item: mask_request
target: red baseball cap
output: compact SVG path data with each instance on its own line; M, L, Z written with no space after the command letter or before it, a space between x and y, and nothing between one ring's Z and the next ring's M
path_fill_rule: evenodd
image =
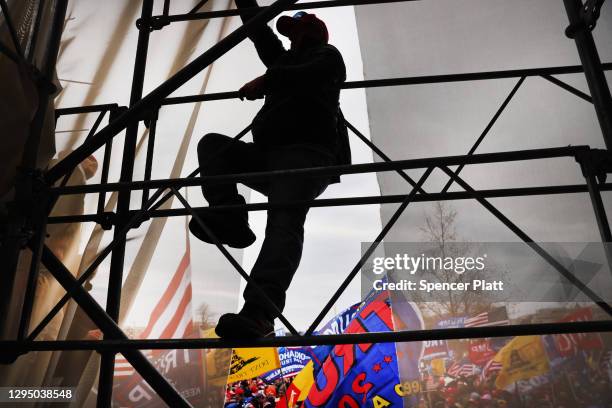
M323 43L327 43L329 39L329 36L327 28L324 22L318 18L313 14L301 11L291 16L282 16L277 20L276 27L279 33L285 36L289 37L298 30L298 31L303 30L310 36L322 41Z

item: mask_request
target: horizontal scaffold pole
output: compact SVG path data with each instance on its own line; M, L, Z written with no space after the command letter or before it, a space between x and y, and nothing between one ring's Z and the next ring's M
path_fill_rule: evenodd
M528 324L501 326L424 330L407 331L379 332L352 334L301 336L271 337L267 338L227 340L215 338L189 339L112 340L79 340L57 341L0 341L0 350L14 352L64 350L72 351L77 350L90 350L122 352L128 350L173 349L212 349L254 347L278 347L353 344L401 342L408 342L432 340L444 340L518 336L573 333L596 333L612 331L612 321L608 320L581 322Z
M449 74L426 76L388 78L345 82L340 89L352 89L412 85L419 85L437 83L516 78L520 77L541 76L548 80L553 79L552 75L558 75L582 73L584 68L580 65L536 68L513 70L494 71L454 74ZM221 92L173 97L166 97L160 105L170 105L208 101L235 99L239 98L238 90ZM98 111L106 105L93 105L89 106L61 108L56 111L61 115ZM612 63L603 63L601 69L612 70Z
M267 8L267 6L253 7L239 9L219 10L204 12L180 14L174 15L161 15L153 16L152 19L162 25L167 23L218 18L237 16L242 12L257 12ZM316 1L305 3L295 4L286 8L287 11L292 10L305 10L336 7L369 5L393 3L411 2L420 0L326 0L324 1Z
M194 186L261 181L279 177L304 178L366 173L425 168L430 167L479 164L567 157L573 157L591 150L588 146L569 146L567 147L537 149L440 157L403 160L394 161L297 169L281 170L213 176L153 180L72 186L56 187L50 189L51 193L64 195L129 190L139 190L149 188L162 188Z
M56 116L79 114L86 113L99 112L113 110L118 108L118 104L101 104L97 105L89 105L77 107L60 108L55 110Z
M270 209L311 207L312 208L343 206L401 203L407 198L406 194L370 196L292 201L272 203L267 202L236 205L225 205L202 207L193 207L198 213L210 211L234 211L238 210L255 211L266 211ZM419 194L413 197L412 202L427 202L484 198L516 197L546 195L588 193L588 185L583 185L570 185L548 186L526 187L469 191L462 191L438 193ZM69 215L48 217L48 224L54 224L82 222L101 222L101 218L115 213ZM191 215L186 208L173 208L169 209L151 210L147 212L148 217L154 218ZM612 191L612 182L598 186L601 191Z
M437 83L460 82L468 81L502 79L538 76L553 78L552 75L558 75L582 73L584 68L580 65L548 67L511 70L476 72L457 74L448 74L425 76L388 78L345 82L340 89L353 89L383 87L432 84ZM240 97L238 91L227 91L225 92L211 93L196 95L189 95L177 97L168 97L162 103L162 105L170 105L208 101L234 99ZM603 70L612 70L612 63L605 63L601 65Z

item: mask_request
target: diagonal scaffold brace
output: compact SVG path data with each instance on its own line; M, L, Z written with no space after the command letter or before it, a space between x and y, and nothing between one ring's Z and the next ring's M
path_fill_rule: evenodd
M73 292L73 298L89 317L107 337L125 341L129 339L106 312L78 282L48 247L44 246L42 251L41 260L44 265L65 290ZM121 352L129 362L168 405L174 407L192 407L166 380L140 351L135 350L127 351Z

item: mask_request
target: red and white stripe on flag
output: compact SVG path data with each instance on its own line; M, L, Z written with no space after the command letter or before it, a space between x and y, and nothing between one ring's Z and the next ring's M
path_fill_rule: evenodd
M128 377L132 375L136 372L127 359L121 354L117 354L115 359L114 372L114 377ZM142 352L149 360L152 356L152 350L142 350Z
M454 363L447 369L447 374L454 377L467 377L475 374L477 369L476 370L476 365L469 363Z
M193 317L191 306L192 294L190 259L190 251L188 245L186 251L181 260L179 265L162 296L153 310L146 328L138 337L142 339L173 338L183 338L188 336L192 333ZM133 375L135 371L131 365L121 354L117 354L115 361L115 377L125 377ZM149 350L142 350L146 357L151 358L156 354Z
M484 380L488 379L489 377L495 373L500 372L503 367L502 363L499 362L492 359L485 364L481 373L481 379Z
M506 325L510 324L505 306L503 306L490 310L492 311L481 313L473 317L467 318L464 322L464 327L480 327L495 326Z
M192 330L193 319L191 307L192 293L191 277L190 256L189 246L187 249L177 269L168 286L157 304L153 310L147 326L140 336L141 339L174 338L182 338L188 336Z

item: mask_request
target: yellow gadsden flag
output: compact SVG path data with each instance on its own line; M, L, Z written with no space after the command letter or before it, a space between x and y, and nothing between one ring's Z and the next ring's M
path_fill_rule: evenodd
M549 370L549 362L543 345L539 336L524 336L520 337L516 337L501 349L493 359L502 364L502 368L496 380L495 384L497 388L503 389L517 381L531 378L535 376L546 374Z
M269 371L280 368L280 362L276 348L241 348L239 349L233 349L230 364L229 375L227 381L228 384L257 377Z

